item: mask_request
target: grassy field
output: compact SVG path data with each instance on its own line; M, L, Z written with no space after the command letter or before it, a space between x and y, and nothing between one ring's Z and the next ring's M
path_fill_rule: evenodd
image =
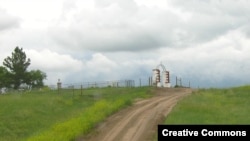
M167 117L164 123L167 124L250 124L250 86L242 86L240 87L231 88L223 89L202 89L196 92L181 101L174 107L172 111Z
M89 132L95 124L105 119L109 115L123 107L130 105L135 98L143 98L151 96L150 88L146 87L140 88L105 88L85 89L82 95L80 95L80 90L74 90L74 94L65 92L59 95L57 91L43 91L20 93L0 95L0 141L19 141L26 140L33 141L44 140L42 141L53 140L66 141L75 139L79 135Z
M185 124L183 125L189 124L196 125L203 124L201 125L208 124L230 124L228 125L237 124L245 124L249 125L250 123L250 86L242 86L238 87L223 89L213 89L215 88L207 89L200 89L194 92L189 96L183 99L173 108L171 112L166 118L163 124L180 125ZM157 133L153 141L157 141Z
M134 99L141 98L146 98L152 96L150 87L143 87L139 88L102 88L84 89L82 96L80 90L74 90L74 93L70 90L65 91L60 94L56 91L46 90L34 92L19 93L0 95L0 141L19 141L26 140L30 141L49 140L55 140L64 141L73 140L80 135L87 133L93 128L95 124L102 121L109 115L126 106L130 105ZM224 89L200 89L182 100L175 106L170 114L166 118L163 124L250 124L250 86L244 86L240 87Z

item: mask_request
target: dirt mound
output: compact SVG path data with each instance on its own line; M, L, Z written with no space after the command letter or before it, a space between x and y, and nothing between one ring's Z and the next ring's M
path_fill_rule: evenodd
M192 89L186 88L156 88L152 90L156 95L149 99L140 100L135 103L131 106L118 112L111 116L105 121L97 126L95 131L83 138L81 138L77 141L152 141L152 137L157 131L157 125L163 122L164 119L171 110L180 99L187 95L192 93Z

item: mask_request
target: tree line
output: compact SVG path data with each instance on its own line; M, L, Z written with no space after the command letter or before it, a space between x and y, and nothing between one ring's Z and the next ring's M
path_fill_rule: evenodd
M22 50L24 49L17 46L12 53L11 56L7 56L4 60L3 62L3 66L0 66L0 89L3 88L9 88L18 89L23 85L27 86L29 88L40 88L44 86L44 84L43 80L47 78L46 73L45 73L38 69L36 70L32 70L28 71L28 67L30 66L31 62L30 58L27 58L26 53Z

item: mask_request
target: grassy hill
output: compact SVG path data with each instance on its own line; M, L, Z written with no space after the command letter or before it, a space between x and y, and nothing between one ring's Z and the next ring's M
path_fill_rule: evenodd
M153 95L150 87L142 87L140 88L100 88L84 89L82 93L76 89L72 94L72 91L66 90L60 94L56 91L47 90L8 94L4 95L0 95L0 140L7 141L19 141L26 140L30 141L49 140L58 140L63 141L74 140L79 135L87 133L99 122L105 119L106 117L122 108L132 104L133 100L140 98L147 98ZM250 124L250 86L244 86L240 87L223 89L201 89L194 92L180 101L173 109L171 113L166 117L165 124Z
M244 125L250 125L250 95L250 86L240 86L242 87L237 87L222 89L217 89L213 88L207 89L200 89L194 92L190 95L180 101L176 105L168 115L163 123L163 124L178 125L186 125L190 124L195 125L207 125L211 124L212 125L216 124L239 125L243 124ZM157 141L157 133L153 141Z
M5 95L0 95L0 141L15 141L28 140L32 141L45 140L55 140L66 141L74 139L80 134L89 132L94 125L104 119L109 115L123 107L130 105L134 99L147 97L151 95L150 88L148 87L143 87L139 88L102 88L84 89L81 96L80 90L74 90L74 93L68 90L62 91L60 95L56 90L54 91L49 90L20 93L7 94Z
M223 89L213 89L215 88L207 89L201 89L193 93L193 94L179 102L177 106L173 108L172 112L169 114L164 123L167 124L250 124L250 86L242 86L238 87Z

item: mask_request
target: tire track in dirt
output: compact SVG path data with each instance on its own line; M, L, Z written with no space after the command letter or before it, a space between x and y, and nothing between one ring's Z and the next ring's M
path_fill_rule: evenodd
M86 137L79 139L79 141L143 141L152 141L152 137L157 131L157 125L162 122L167 115L179 100L185 96L191 93L192 91L191 89L181 88L159 88L155 90L155 96L149 99L141 100L142 101L137 101L134 105L120 111L111 116L104 122L99 125L94 132L90 134Z

